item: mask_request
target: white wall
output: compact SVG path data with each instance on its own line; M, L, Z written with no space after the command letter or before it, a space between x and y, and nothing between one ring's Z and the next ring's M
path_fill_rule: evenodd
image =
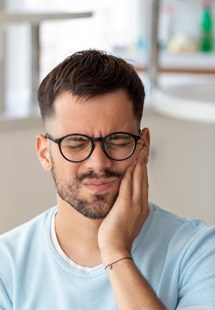
M0 127L0 146L1 150L0 155L0 233L20 224L55 204L55 192L51 177L46 173L42 169L37 158L35 148L35 138L37 133L43 132L42 126L41 126L39 121L33 119L26 123L18 120L13 122L6 123L2 123Z
M157 202L162 207L178 214L182 216L202 219L211 224L215 224L215 159L215 125L206 124L173 119L158 114L146 109L142 124L143 127L149 127L151 131L151 153L149 165L150 193L150 200Z

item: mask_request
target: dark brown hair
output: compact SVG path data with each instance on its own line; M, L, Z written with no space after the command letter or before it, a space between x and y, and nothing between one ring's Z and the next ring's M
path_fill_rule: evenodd
M134 115L139 123L142 116L145 94L144 87L141 80L132 65L131 65L122 59L98 50L86 50L84 51L77 52L67 58L50 72L43 80L40 85L38 91L38 99L42 118L44 123L48 119L54 116L54 101L58 95L65 91L70 92L76 96L88 99L115 91L119 89L125 89L127 92L132 102Z

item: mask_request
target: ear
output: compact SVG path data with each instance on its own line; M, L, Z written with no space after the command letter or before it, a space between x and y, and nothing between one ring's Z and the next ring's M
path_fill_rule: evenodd
M144 148L146 152L145 160L147 164L148 163L150 148L150 132L148 128L145 128L141 130L141 136L144 141L144 145L143 149Z
M35 144L38 157L40 162L42 166L45 171L50 172L52 168L52 163L50 155L49 146L49 142L47 138L44 135L40 134L36 136L36 144Z

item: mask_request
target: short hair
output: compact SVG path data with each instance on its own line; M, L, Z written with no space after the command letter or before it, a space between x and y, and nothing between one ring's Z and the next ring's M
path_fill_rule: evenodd
M44 123L54 116L54 102L57 96L65 91L69 92L78 97L85 99L92 99L92 98L122 89L126 90L132 102L134 115L138 122L140 122L142 117L145 94L143 83L132 65L120 58L106 53L107 52L91 49L77 52L68 57L51 71L43 80L40 85L38 91L38 98L41 115Z

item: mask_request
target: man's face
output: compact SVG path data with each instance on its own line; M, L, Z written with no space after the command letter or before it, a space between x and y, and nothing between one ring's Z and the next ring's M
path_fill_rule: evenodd
M122 177L126 169L137 157L139 153L140 147L138 144L136 151L129 159L122 161L115 161L108 158L104 153L99 142L95 142L95 149L89 158L82 162L78 163L73 163L68 161L61 155L57 144L49 141L49 149L52 165L51 169L60 199L66 202L79 212L85 216L92 219L101 219L105 217L111 209L118 195L120 183ZM48 132L52 137L57 138L74 133L84 134L90 137L103 137L114 132L127 132L135 135L139 135L139 129L132 110L132 104L125 91L121 90L88 100L78 99L70 93L65 92L58 96L55 101L55 115L53 120L48 122Z

